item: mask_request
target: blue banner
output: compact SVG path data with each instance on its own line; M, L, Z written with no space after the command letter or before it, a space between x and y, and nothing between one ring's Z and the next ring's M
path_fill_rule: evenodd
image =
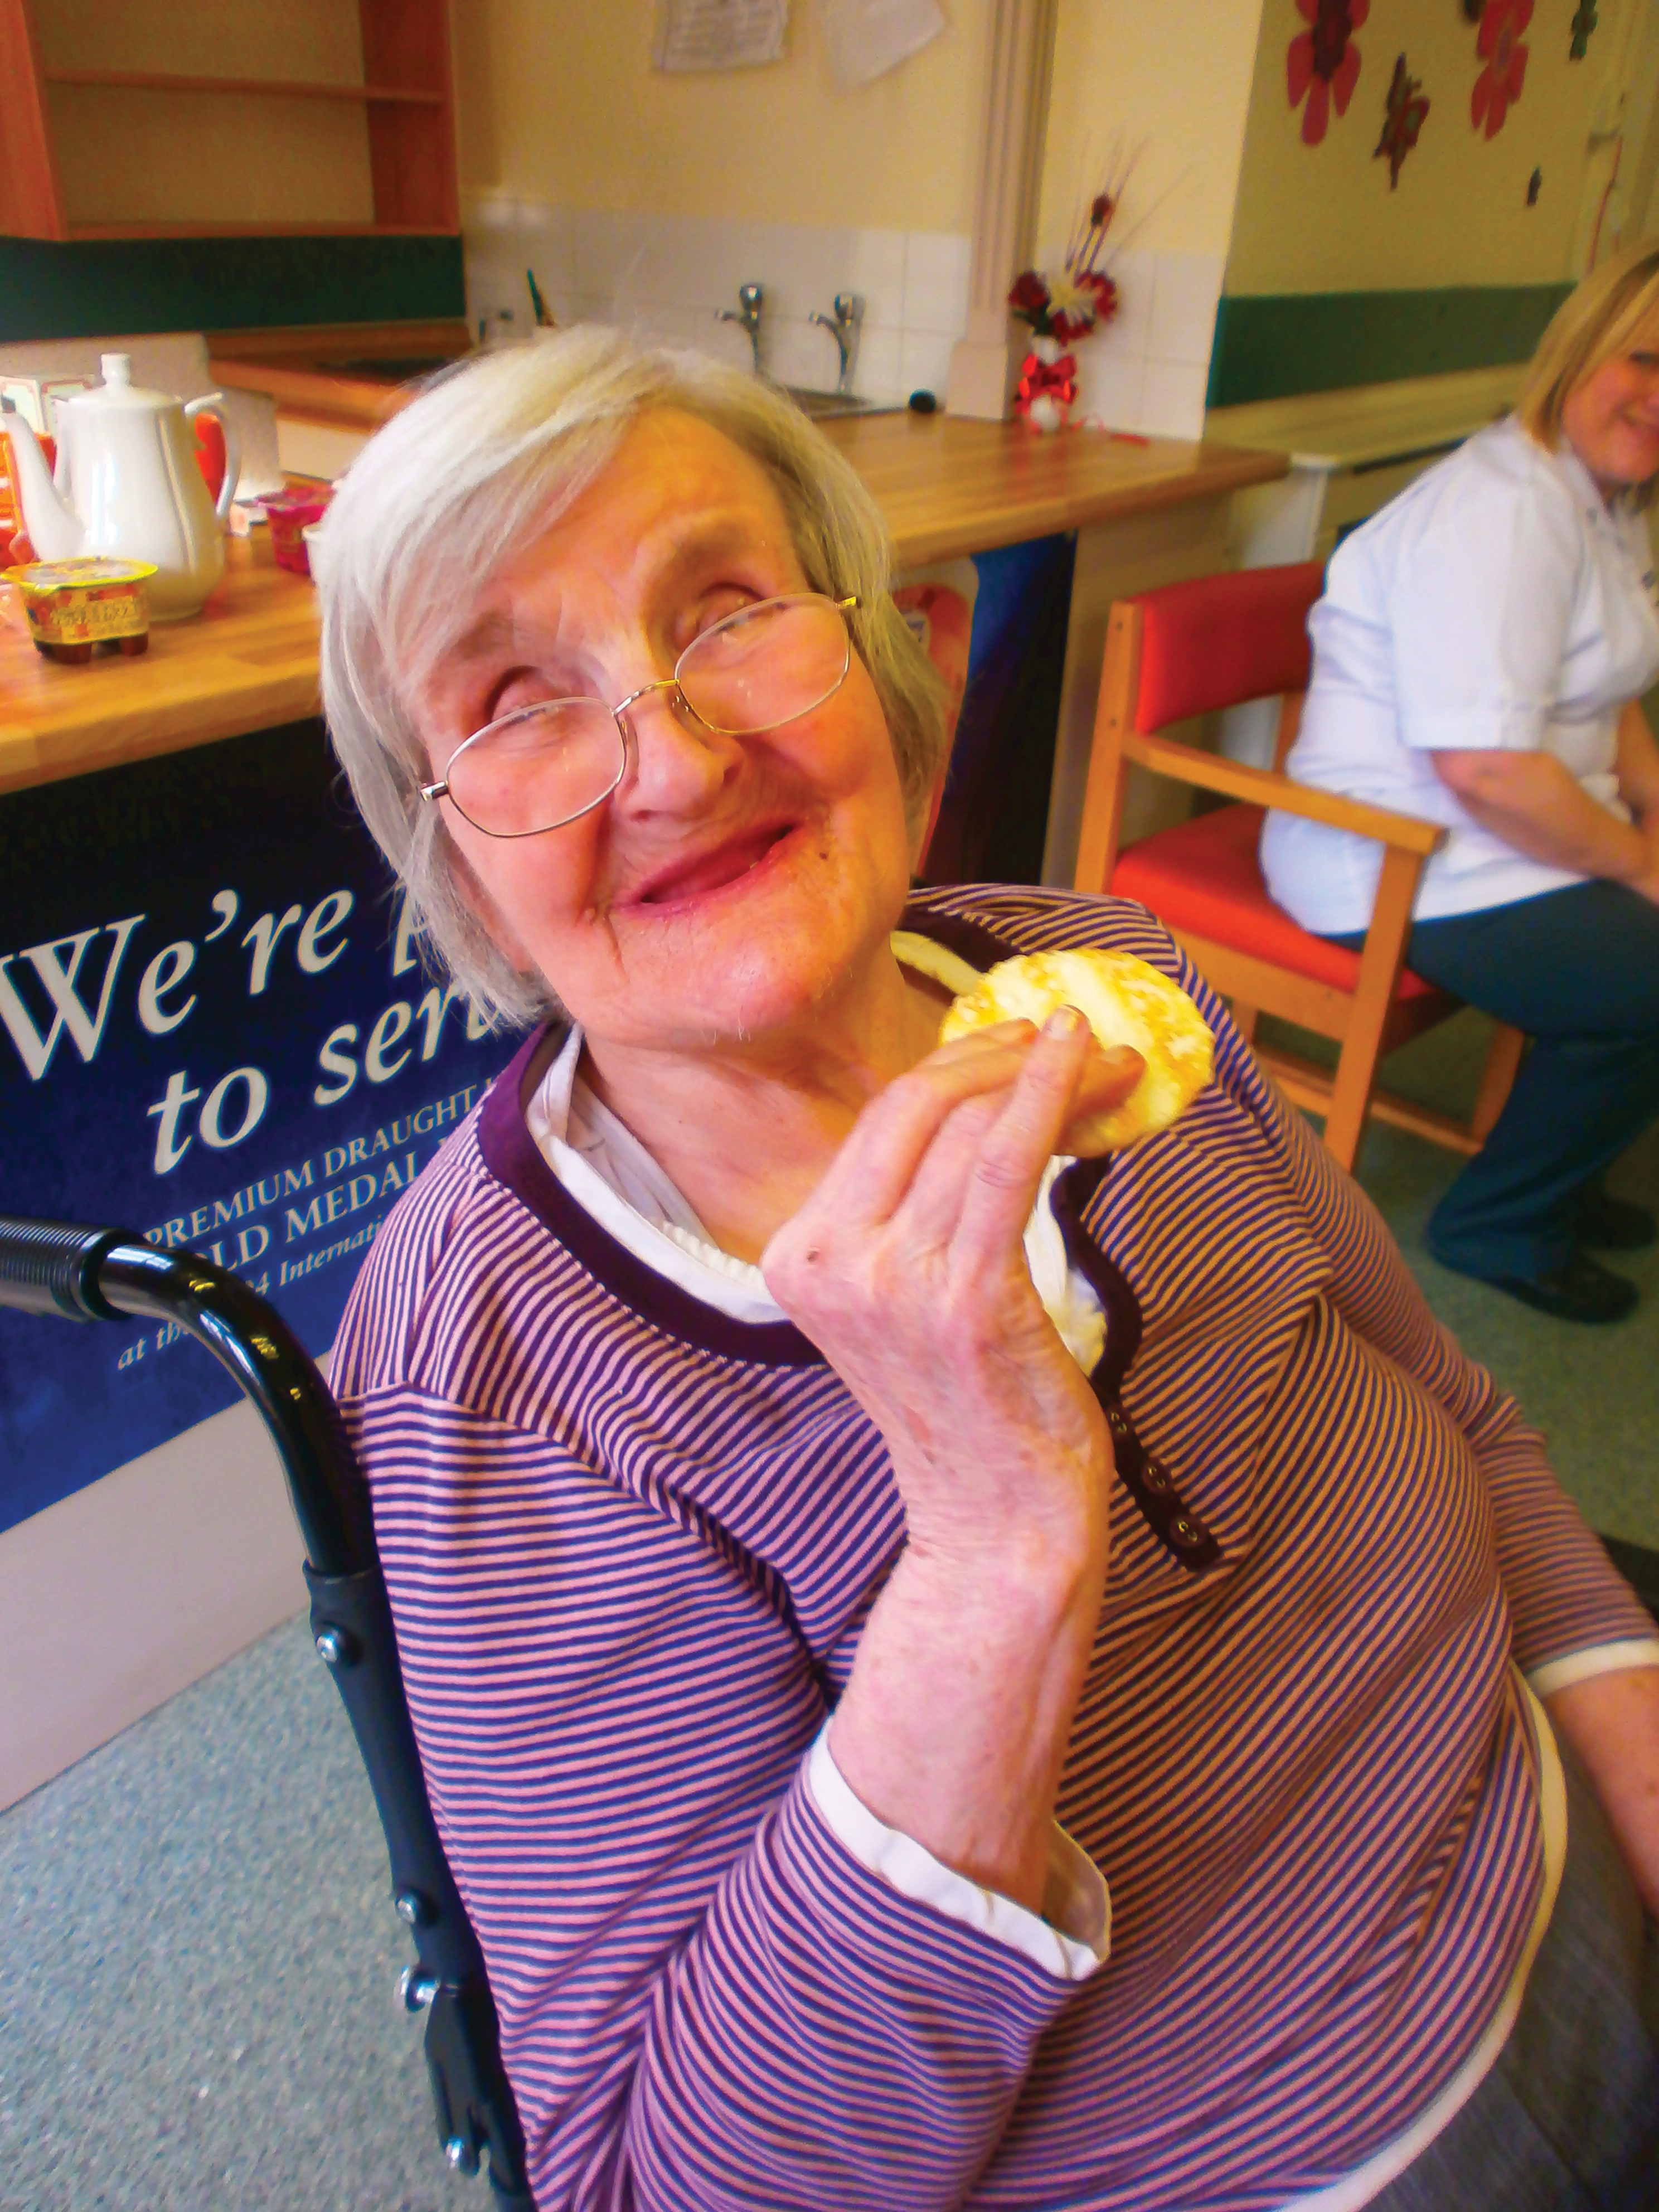
M161 1247L188 1246L239 1273L273 1303L314 1353L331 1342L350 1284L384 1214L468 1111L520 1040L486 1032L463 998L422 971L387 871L345 794L319 723L308 721L0 799L0 1212L131 1229ZM15 1524L234 1401L237 1390L211 1358L165 1326L83 1326L0 1312L0 1529Z

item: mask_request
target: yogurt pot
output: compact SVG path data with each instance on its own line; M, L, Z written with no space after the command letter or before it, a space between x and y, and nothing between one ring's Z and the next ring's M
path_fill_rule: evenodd
M272 553L276 563L301 575L310 575L307 536L308 526L319 523L333 495L331 485L320 484L301 490L293 489L262 499L261 503L270 529Z
M0 574L15 588L24 609L32 641L44 656L70 663L87 663L100 647L131 656L148 649L149 622L148 581L158 572L151 563L95 556L77 556L53 562L38 562L7 568Z

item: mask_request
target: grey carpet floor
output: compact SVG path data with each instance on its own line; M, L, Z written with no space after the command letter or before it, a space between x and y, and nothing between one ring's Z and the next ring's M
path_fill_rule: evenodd
M436 2147L418 2034L393 1993L409 1946L389 1907L385 1852L346 1721L298 1621L278 1631L0 1819L0 2212L460 2212L489 2204L488 2188L450 2175ZM1422 1249L1422 1225L1457 1162L1414 1139L1376 1127L1359 1165L1435 1309L1547 1430L1562 1477L1598 1528L1659 1551L1659 1253L1622 1261L1647 1293L1635 1317L1613 1329L1569 1328L1438 1268ZM1389 1072L1397 1087L1445 1106L1468 1097L1485 1048L1480 1017L1464 1016L1398 1055ZM1659 1131L1622 1164L1613 1187L1659 1207Z
M410 1948L390 1907L385 1849L343 1708L300 1620L286 1626L0 1818L0 2205L7 2212L460 2212L489 2204L488 2186L451 2175L437 2147L416 2022L397 2002L395 1983Z

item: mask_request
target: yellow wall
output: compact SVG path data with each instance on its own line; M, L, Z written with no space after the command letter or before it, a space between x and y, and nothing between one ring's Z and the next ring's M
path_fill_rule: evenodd
M833 89L811 0L795 0L783 63L732 72L668 76L650 67L653 0L459 0L453 9L461 189L497 190L561 204L781 222L964 232L970 229L988 0L947 0L948 30L889 76L854 92Z
M1618 70L1627 0L1599 0L1600 23L1583 62L1568 61L1570 6L1540 3L1524 37L1530 51L1523 93L1492 141L1471 127L1469 99L1479 69L1476 35L1456 0L1378 0L1357 35L1362 70L1346 117L1332 116L1324 142L1311 149L1300 141L1301 112L1288 105L1285 58L1291 39L1305 26L1293 0L1265 0L1226 283L1233 295L1551 283L1573 275L1583 206L1593 208L1606 160L1588 144L1593 107L1603 82ZM1431 106L1419 139L1391 192L1387 160L1374 158L1395 58L1403 50ZM1526 206L1527 183L1535 166L1544 179L1537 205Z
M813 0L794 0L786 62L746 71L671 77L651 69L652 0L459 0L453 11L462 190L504 191L558 204L736 219L968 233L971 228L989 0L943 0L949 27L937 40L890 76L854 93L836 93L830 80ZM1229 235L1261 0L1060 0L1039 237L1047 253L1063 242L1075 205L1093 188L1113 137L1146 146L1124 214L1142 248L1224 253Z
M1231 234L1261 0L1060 0L1039 228L1041 252L1050 259L1063 244L1077 209L1095 188L1112 143L1142 149L1121 216L1125 234L1133 225L1136 249L1223 255Z

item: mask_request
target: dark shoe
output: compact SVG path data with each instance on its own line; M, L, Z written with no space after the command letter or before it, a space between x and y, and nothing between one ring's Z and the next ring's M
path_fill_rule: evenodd
M1494 1286L1526 1304L1558 1318L1582 1323L1601 1324L1620 1321L1634 1310L1639 1300L1638 1288L1626 1279L1606 1268L1585 1253L1577 1250L1559 1269L1534 1279L1511 1278L1494 1279Z
M1644 1206L1613 1197L1594 1185L1582 1194L1577 1207L1575 1228L1578 1242L1588 1250L1616 1252L1641 1250L1652 1245L1659 1231L1654 1215Z

